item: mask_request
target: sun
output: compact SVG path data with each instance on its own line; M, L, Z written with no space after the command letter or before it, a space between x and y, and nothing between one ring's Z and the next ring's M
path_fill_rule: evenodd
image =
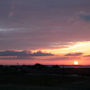
M74 61L74 65L79 65L79 62L78 61Z

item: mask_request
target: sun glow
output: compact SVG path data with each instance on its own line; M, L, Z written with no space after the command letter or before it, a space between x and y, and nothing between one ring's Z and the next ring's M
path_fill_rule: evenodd
M79 65L79 62L78 61L74 61L74 65Z
M44 49L41 51L46 52L47 52L59 55L60 53L60 55L63 54L71 53L76 52L81 52L86 55L89 55L90 53L90 41L85 41L81 42L72 42L70 45L66 45L69 47L64 48L50 49Z

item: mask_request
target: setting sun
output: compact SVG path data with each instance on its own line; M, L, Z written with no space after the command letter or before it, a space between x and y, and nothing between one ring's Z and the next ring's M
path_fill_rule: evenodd
M78 65L80 63L78 61L74 61L74 65Z

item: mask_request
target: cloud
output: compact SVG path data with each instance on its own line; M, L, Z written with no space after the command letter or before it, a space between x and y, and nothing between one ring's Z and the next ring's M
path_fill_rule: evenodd
M48 53L44 53L40 51L33 53L32 56L54 56L54 54Z
M16 51L2 51L1 53L0 51L0 56L24 56L31 55L29 54L25 51L18 52Z
M0 56L24 56L22 57L27 56L53 56L53 54L49 53L44 53L40 51L34 53L27 51L2 51L1 53L0 51Z
M87 25L82 23L83 22L78 23L74 17L76 14L82 10L83 11L90 11L90 4L89 6L90 1L88 0L14 0L15 2L13 11L11 9L12 4L12 0L0 0L0 31L3 31L1 32L0 33L0 48L1 50L18 49L30 50L33 49L38 49L59 48L59 47L60 46L64 47L62 46L63 42L67 42L80 41L90 40L89 34L90 32L89 28L87 29L88 26ZM8 17L9 12L14 12L14 16L12 17ZM75 24L71 25L73 24L69 21L71 20L75 21ZM58 43L56 42L60 42L60 43L58 47L58 45L54 44L54 43ZM81 18L85 18L85 14L84 17L82 14ZM53 42L53 45L52 44Z
M89 22L90 20L90 14L80 14L80 18L86 21L87 22Z
M83 57L90 58L90 55L86 55Z
M84 53L69 53L64 56L80 56Z
M65 60L69 60L70 58L69 57L61 56L54 56L56 57L51 57L44 60L53 61Z
M83 60L88 61L89 64L90 59L90 55L84 55L83 58Z

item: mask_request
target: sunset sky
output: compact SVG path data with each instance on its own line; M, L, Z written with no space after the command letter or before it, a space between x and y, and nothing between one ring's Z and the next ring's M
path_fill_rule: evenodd
M36 63L49 64L68 64L72 65L74 60L78 60L80 65L89 65L90 63L90 15L90 0L0 0L0 54L1 52L0 56L9 56L1 53L5 53L7 51L15 51L16 53L21 52L25 51L23 50L29 51L34 55L30 57L26 63L25 60L17 60L17 62L14 61L16 60L2 60L2 58L1 57L0 64L13 64L17 63L24 64L32 64ZM54 54L52 55L44 55L48 53L50 54Z

